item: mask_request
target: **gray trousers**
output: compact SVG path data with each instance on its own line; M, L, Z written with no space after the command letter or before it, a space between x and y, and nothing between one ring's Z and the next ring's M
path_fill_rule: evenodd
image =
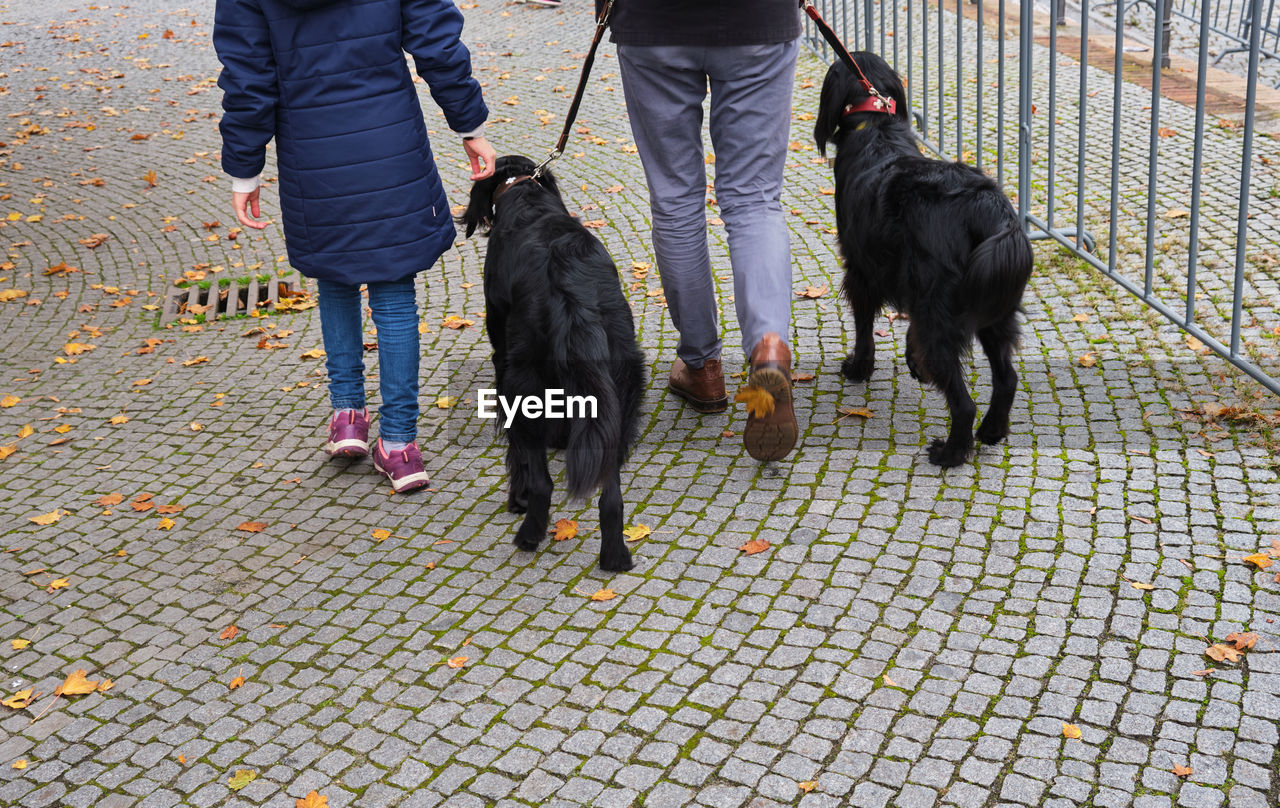
M788 230L779 200L787 155L798 40L777 44L727 47L617 45L617 54L632 131L645 172L651 200L653 244L670 315L681 337L676 354L694 369L721 354L717 304L707 241L706 175L702 131L704 98L710 85L710 135L715 154L715 193L727 233L742 348L747 357L763 335L774 331L789 345L792 269Z

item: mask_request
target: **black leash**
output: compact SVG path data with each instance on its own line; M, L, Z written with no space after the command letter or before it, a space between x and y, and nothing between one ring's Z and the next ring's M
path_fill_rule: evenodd
M896 101L880 93L868 79L834 31L826 22L810 0L800 0L799 5L813 22L838 57L849 69L860 77L859 81L870 95L879 100L883 104L884 110L891 114L896 113Z
M599 16L595 32L585 60L576 91L569 109L564 127L556 146L547 158L534 169L532 176L536 179L546 172L552 162L560 157L563 153L578 113L598 46L607 27L614 0L606 0Z

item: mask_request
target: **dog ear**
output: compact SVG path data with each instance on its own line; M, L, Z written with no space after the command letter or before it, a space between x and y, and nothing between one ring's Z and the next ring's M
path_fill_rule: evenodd
M826 145L831 141L838 129L847 100L848 90L847 70L840 61L835 61L828 70L821 91L819 107L814 129L814 138L819 152L825 156Z
M487 233L492 224L493 216L493 194L497 187L498 180L496 173L490 177L474 182L471 190L469 203L465 211L458 219L459 224L465 225L465 234L468 238L479 228L483 228L483 232Z

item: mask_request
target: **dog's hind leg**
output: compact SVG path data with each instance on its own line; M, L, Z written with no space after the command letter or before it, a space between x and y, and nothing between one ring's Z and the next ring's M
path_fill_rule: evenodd
M616 465L603 485L599 502L601 537L600 568L608 572L623 572L631 569L633 565L631 554L626 546L623 531L624 514L619 472Z
M944 467L955 467L963 464L974 447L973 424L976 413L976 406L967 388L960 360L963 336L949 332L941 332L935 328L923 328L921 323L913 321L908 339L908 351L915 351L914 362L921 371L921 378L937 387L946 396L951 418L950 432L946 440L936 438L929 446L928 454L931 463ZM932 336L923 338L924 332Z
M512 445L512 451L518 452L519 461L525 474L523 490L527 497L527 511L513 543L521 550L532 551L537 549L546 534L549 515L550 501L553 485L547 468L546 451L541 438L523 430L512 429L509 435ZM511 489L515 492L515 481L513 477Z
M978 331L977 336L991 365L993 393L990 404L976 432L976 438L986 444L995 444L1007 436L1009 431L1009 415L1016 392L1018 377L1012 361L1012 355L1019 339L1019 327L1016 313L1011 313L1004 320Z
M875 345L873 337L874 321L881 307L880 301L864 289L848 289L847 298L853 311L855 330L854 350L842 361L841 371L845 378L855 382L864 382L870 379L874 370L875 356Z

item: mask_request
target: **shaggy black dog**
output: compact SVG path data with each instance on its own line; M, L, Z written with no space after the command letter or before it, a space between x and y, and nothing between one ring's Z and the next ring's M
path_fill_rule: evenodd
M909 316L905 363L915 379L934 385L946 395L952 424L947 440L935 439L928 448L930 462L947 468L963 464L974 447L975 404L967 389L963 364L976 335L991 364L993 379L992 401L976 433L981 442L995 444L1009 433L1009 415L1018 382L1012 359L1018 345L1020 300L1032 270L1033 252L1013 207L993 180L975 167L923 157L909 121L904 89L898 74L880 57L867 51L852 56L874 89L896 102L896 113L863 108L871 94L840 60L831 66L825 78L814 135L823 154L829 141L838 147L834 168L839 241L847 267L842 289L855 319L855 348L842 364L843 376L853 381L868 381L874 369L873 321L886 302Z
M567 211L551 173L533 179L534 163L521 155L498 158L494 176L474 183L468 208L461 218L469 237L479 227L490 228L484 272L487 332L492 345L497 394L511 403L519 396L542 398L547 390L561 390L572 408L573 397L594 397L595 415L581 408L563 420L530 416L523 407L508 426L509 511L526 514L513 542L522 550L535 551L546 534L552 487L545 454L548 448L565 449L567 487L574 498L583 498L600 488L601 569L624 572L633 566L624 538L620 469L637 434L637 419L645 382L643 356L636 341L631 310L621 290L618 270L604 246Z

